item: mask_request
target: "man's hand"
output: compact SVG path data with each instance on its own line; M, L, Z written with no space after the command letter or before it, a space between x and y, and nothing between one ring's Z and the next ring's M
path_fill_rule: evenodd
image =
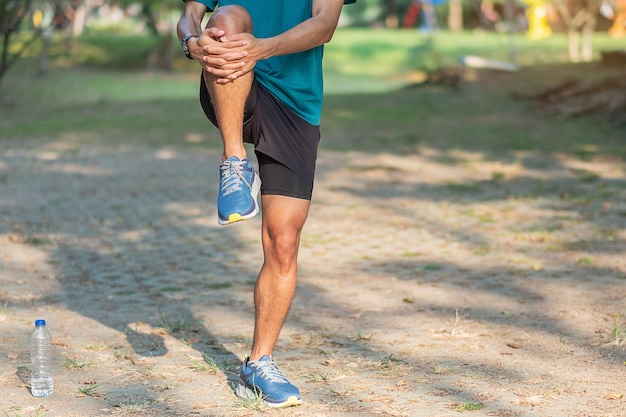
M224 31L214 27L206 29L197 41L201 49L201 55L194 57L200 62L203 69L211 74L216 75L218 83L223 84L231 82L252 70L258 60L255 55L250 53L259 42L255 37L249 34L239 34L226 37Z

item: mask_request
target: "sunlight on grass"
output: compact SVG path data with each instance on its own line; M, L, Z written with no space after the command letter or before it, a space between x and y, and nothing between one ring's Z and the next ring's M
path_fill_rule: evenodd
M575 152L585 159L603 156L610 147L612 155L626 154L626 148L614 140L615 132L607 125L600 125L589 120L571 120L539 119L529 113L527 104L511 98L513 91L543 88L550 82L573 76L590 75L596 72L576 64L553 71L534 67L515 73L489 73L489 84L466 79L460 89L434 85L406 89L411 73L457 65L459 57L469 53L506 61L509 38L499 33L458 33L438 32L431 36L415 30L340 29L325 49L326 97L322 124L325 136L332 137L333 141L323 141L321 145L339 150L353 148L352 138L361 136L360 145L372 150L391 149L415 152L419 147L473 149L495 153L503 150L512 151ZM34 57L23 59L9 74L2 86L0 127L3 139L40 138L87 141L102 140L123 142L130 137L147 142L202 147L220 147L219 134L204 117L198 102L199 71L181 56L174 67L186 69L169 73L145 71L145 53L152 46L150 37L107 36L78 37L67 51L63 49L63 39L55 39L48 74L44 79L35 79ZM520 36L516 38L520 64L567 62L566 37L559 35L537 43ZM594 37L596 51L617 47L618 42L602 33ZM142 53L132 56L133 49Z
M431 71L446 67L454 67L459 65L460 58L466 55L477 55L496 60L509 62L509 48L514 47L518 58L516 64L523 66L568 63L567 42L565 35L559 34L542 41L533 41L520 34L511 41L507 34L497 33L472 32L468 31L459 33L443 31L427 34L414 30L358 29L341 29L335 35L331 43L326 46L325 57L326 90L328 94L348 92L380 92L406 84L405 75L414 70ZM601 50L623 48L623 43L604 34L599 33L594 36L594 45L597 59Z

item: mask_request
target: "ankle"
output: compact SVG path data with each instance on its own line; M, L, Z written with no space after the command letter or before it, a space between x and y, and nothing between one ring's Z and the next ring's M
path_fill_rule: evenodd
M234 156L241 160L247 159L247 154L245 150L241 151L230 151L228 152L224 151L222 157L222 162L229 158Z

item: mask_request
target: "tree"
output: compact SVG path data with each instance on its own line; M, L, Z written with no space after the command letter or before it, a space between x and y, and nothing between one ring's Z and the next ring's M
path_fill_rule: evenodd
M457 32L463 30L463 9L462 0L449 0L448 23L448 28L450 31Z
M29 48L41 41L42 43L41 50L39 54L37 75L44 76L47 66L47 58L52 32L60 23L59 19L72 3L79 4L84 0L0 0L0 34L2 38L2 43L0 47L0 84L8 72ZM21 37L18 42L15 35L22 32L27 33L26 39ZM27 30L23 30L26 23L30 23Z
M158 40L158 45L152 52L148 62L149 68L153 68L160 67L166 70L172 69L176 51L174 41L174 33L182 2L179 0L121 0L121 4L126 7L135 4L139 4L141 11L141 15L148 29Z
M11 48L14 36L19 30L23 22L29 14L33 0L0 0L0 33L2 37L2 41L0 53L0 86L4 77L8 71L37 39L40 35L39 31L35 31L30 39L20 45L16 52L11 53Z

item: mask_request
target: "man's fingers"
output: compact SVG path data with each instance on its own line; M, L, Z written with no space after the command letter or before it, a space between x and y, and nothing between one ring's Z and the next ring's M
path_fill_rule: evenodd
M246 63L238 63L236 64L232 64L224 67L218 68L214 66L205 65L203 69L209 73L216 76L220 78L231 78L235 74L241 74L242 70Z
M224 54L231 52L246 52L242 48L246 45L240 41L236 41L234 42L220 42L202 46L204 53L215 55Z
M212 27L205 29L205 34L215 40L218 40L225 35L225 31L216 27Z
M211 55L205 55L202 60L207 64L216 68L222 68L231 67L238 68L244 65L244 61L241 61L248 55L244 53L236 53L234 54L229 54L221 56Z
M213 68L216 70L236 70L241 68L245 66L245 61L238 60L235 62L226 60L219 58L213 58L206 56L203 59L203 61L207 67Z
M229 61L227 62L235 61L243 59L248 55L248 51L240 51L232 52L220 53L212 49L204 50L206 52L204 56L215 59L220 59L224 61Z

